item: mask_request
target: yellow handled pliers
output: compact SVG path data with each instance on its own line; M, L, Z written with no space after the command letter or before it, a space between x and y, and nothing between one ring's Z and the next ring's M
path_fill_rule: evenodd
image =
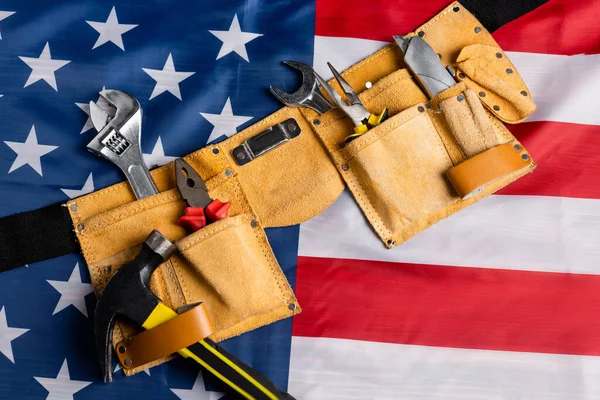
M317 79L320 85L340 109L351 119L355 126L354 133L350 135L344 140L346 144L367 132L370 128L378 125L386 119L388 115L388 111L386 107L379 115L370 113L364 106L357 94L348 83L330 63L327 63L335 78L344 92L350 104L348 104L342 99L341 95L334 90L322 77L315 73Z

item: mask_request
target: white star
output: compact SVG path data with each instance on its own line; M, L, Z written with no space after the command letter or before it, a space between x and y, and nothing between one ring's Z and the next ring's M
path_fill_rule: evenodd
M89 102L85 103L74 103L89 116L86 121L84 126L80 132L81 134L89 130L94 127L90 115L90 109ZM103 96L99 96L96 102L103 110L110 110L114 108ZM105 90L105 87L103 86L102 90Z
M117 371L121 370L121 367L117 361L117 364L113 372L117 372ZM147 369L144 369L143 372L145 372L149 377L150 375L150 371L147 367Z
M14 328L8 327L4 306L0 310L0 352L4 354L10 361L14 363L14 357L11 342L28 331L30 329Z
M14 14L16 13L12 11L0 11L0 21L4 20L5 19ZM1 31L0 33L0 40L2 40Z
M58 146L40 145L38 143L35 127L32 124L32 127L25 142L23 143L18 142L4 141L4 143L10 147L13 151L17 153L17 157L13 163L8 173L10 173L24 165L28 164L41 176L43 176L41 164L41 157L58 148Z
M91 384L93 382L71 380L67 360L65 359L56 378L34 377L49 393L45 400L57 400L72 399L74 394Z
M179 157L173 157L165 155L161 137L159 136L157 141L151 153L149 154L143 153L143 156L146 166L150 169L167 164Z
M119 24L116 12L114 5L105 23L103 22L85 21L100 34L92 49L94 49L110 41L116 45L122 50L125 51L122 36L123 34L138 26L137 24Z
M74 306L87 317L87 311L85 301L85 296L93 292L93 288L91 284L86 283L82 283L80 274L79 265L77 262L67 282L48 280L46 281L55 288L61 295L59 300L52 315L64 309L70 305Z
M94 191L94 185L93 180L92 173L90 173L83 186L80 190L70 189L65 189L61 188L62 191L71 199L90 193Z
M174 389L170 388L171 391L182 400L195 400L199 399L210 400L217 400L226 394L225 393L210 391L210 392L206 390L203 378L202 371L200 371L193 385L192 389Z
M248 62L249 60L245 44L263 35L254 33L242 32L241 29L237 14L235 14L228 31L209 30L209 32L215 36L223 42L220 50L217 56L217 60L232 52L235 52Z
M48 83L53 88L58 92L56 78L54 72L71 62L67 60L62 60L52 59L48 42L47 42L39 58L26 57L20 56L19 58L29 66L33 70L24 86L24 88L42 79Z
M152 77L157 82L150 97L150 100L162 93L168 91L180 100L182 100L179 85L180 82L195 74L195 72L183 72L175 71L172 55L170 52L162 70L151 69L147 68L142 68L142 70Z
M254 118L253 117L245 116L234 116L232 110L230 98L227 98L226 102L220 114L200 113L200 115L210 122L214 127L207 142L207 144L223 135L230 136L233 134L237 133L237 128L241 125Z

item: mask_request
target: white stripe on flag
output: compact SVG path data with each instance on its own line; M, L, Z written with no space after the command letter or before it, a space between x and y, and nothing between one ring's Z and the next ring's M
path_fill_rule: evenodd
M453 399L520 400L597 399L600 395L600 357L443 348L323 338L292 337L289 383L289 392L299 399L412 399Z
M300 228L299 255L313 257L355 259L457 266L469 266L523 270L600 274L600 200L534 196L492 195L441 221L394 249L386 249L372 230L349 192L345 191L335 203L318 216L302 224Z
M600 125L600 112L593 106L596 102L596 94L600 92L600 55L581 55L573 56L512 52L506 52L519 71L534 97L538 109L527 121L549 121L595 125ZM385 42L361 39L315 36L314 66L318 73L327 78L331 77L331 73L325 62L330 61L339 71L345 69L386 45Z

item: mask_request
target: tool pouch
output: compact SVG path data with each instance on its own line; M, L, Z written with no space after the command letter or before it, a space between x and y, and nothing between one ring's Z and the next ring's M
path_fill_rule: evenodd
M222 340L298 313L300 309L267 241L263 228L293 225L310 219L331 205L347 185L376 232L387 247L394 247L436 222L496 191L533 170L535 165L526 151L502 124L520 122L535 110L530 94L512 63L481 24L460 4L455 2L413 33L425 38L444 62L457 70L458 84L428 100L404 65L402 54L395 44L387 46L342 73L345 79L360 93L361 102L374 113L388 107L390 118L347 145L343 141L353 130L352 122L336 108L320 116L312 110L285 107L225 141L196 151L184 158L206 182L211 198L232 202L229 217L211 224L189 236L176 224L185 204L176 188L173 163L154 170L151 174L161 194L136 201L126 181L71 201L68 208L97 293L101 292L111 275L138 252L138 247L154 228L178 245L180 252L153 274L151 284L152 291L172 309L202 301L215 325L214 340ZM295 135L282 135L276 144L268 134L274 126L285 133L287 124L292 122ZM128 327L120 323L115 330L114 344L135 333ZM139 371L143 366L126 373Z
M352 131L352 122L336 108L320 116L311 110L303 111L327 149L335 165L372 226L387 247L394 247L441 219L496 191L536 168L530 156L501 122L517 123L530 115L535 109L527 88L509 59L481 24L461 5L455 2L412 34L424 37L439 55L442 63L456 68L458 83L429 100L403 66L401 53L395 45L388 46L348 69L341 75L356 89L365 88L359 96L368 111L378 112L387 106L390 118L345 146L344 140ZM333 79L330 84L337 87Z

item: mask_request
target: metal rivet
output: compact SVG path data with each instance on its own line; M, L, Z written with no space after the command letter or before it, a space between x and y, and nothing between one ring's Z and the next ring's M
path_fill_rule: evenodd
M122 345L120 346L119 346L118 350L120 354L124 354L126 351L126 347Z
M314 119L313 122L314 125L318 125L320 124L320 120L318 119Z
M454 6L456 7L453 7L453 11L455 12L459 12L460 8L458 6Z
M500 59L504 56L500 53L496 53L496 57L499 59Z
M428 110L429 109L431 108L431 104L430 103L426 103L425 106Z
M481 27L475 27L474 30L475 33L477 34L481 33L482 29Z
M296 309L296 305L294 303L290 303L288 306L288 308L291 312L292 311Z
M419 31L418 34L419 37L423 37L425 36L425 32L423 31Z
M506 72L508 75L512 75L513 74L513 70L510 68L508 68L507 67Z
M494 105L493 108L495 111L500 111L500 107L496 105Z
M479 94L480 97L486 97L486 93L482 91L480 91Z
M419 112L424 112L425 110L426 109L422 106L419 106L418 109Z
M461 72L460 74L459 72L459 77L460 79L464 79L466 76L465 74Z
M71 204L70 208L72 211L76 211L78 210L78 206L74 203L72 204Z
M105 275L109 275L110 274L112 269L111 266L108 266L104 268L104 271Z
M395 241L391 239L387 240L387 245L389 246L393 246L395 243Z
M213 148L212 151L213 154L219 154L219 149L217 148Z
M514 148L516 151L520 151L522 148L519 144L515 144L514 147Z
M230 169L226 169L225 171L225 175L227 176L231 176L232 174L231 170Z
M457 96L457 100L460 102L464 101L464 97L462 94Z
M291 123L289 124L288 125L288 129L291 131L295 131L297 127L296 126L296 125Z
M521 93L523 96L527 96L529 94L525 91L521 91Z
M347 171L349 168L350 167L346 164L344 164L341 166L342 170Z
M236 154L236 158L238 158L240 160L244 160L246 158L246 154L242 152L240 152Z
M368 80L365 84L365 87L368 89L372 87L372 83L369 81Z
M131 366L132 362L132 360L128 358L124 360L124 365L128 367Z
M258 226L258 224L256 220L251 220L250 224L252 228L254 228Z
M84 225L82 224L78 224L77 228L80 232L84 230Z
M528 154L524 154L523 153L522 158L524 161L528 161L529 159L529 158Z

